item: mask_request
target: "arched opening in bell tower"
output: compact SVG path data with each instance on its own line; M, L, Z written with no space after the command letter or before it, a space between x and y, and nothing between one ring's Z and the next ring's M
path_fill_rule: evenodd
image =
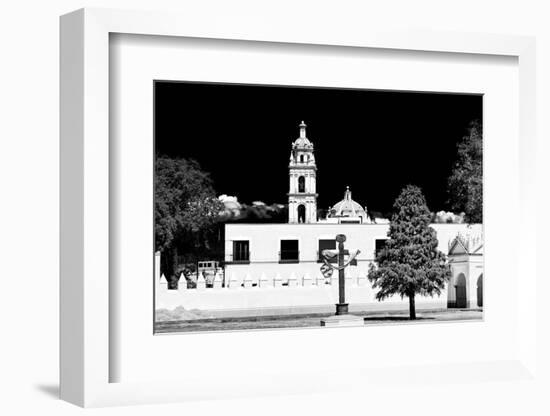
M305 205L301 204L297 207L297 213L298 223L305 223L306 217L306 209Z
M305 192L305 178L304 176L300 176L298 179L298 192L303 193Z

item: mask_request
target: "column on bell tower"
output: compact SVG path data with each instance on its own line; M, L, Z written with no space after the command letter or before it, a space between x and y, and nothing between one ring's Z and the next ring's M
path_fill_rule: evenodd
M299 137L293 142L290 157L289 167L288 220L289 223L313 223L317 222L316 166L315 162L313 145L307 137L306 132L306 124L302 121L299 126Z

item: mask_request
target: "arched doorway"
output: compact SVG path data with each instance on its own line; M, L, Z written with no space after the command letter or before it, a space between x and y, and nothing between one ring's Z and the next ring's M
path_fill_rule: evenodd
M483 307L483 274L482 274L478 277L477 282L477 306L479 307Z
M297 209L298 217L298 223L305 223L306 215L306 209L305 205L301 204L300 204Z
M466 284L466 279L464 274L460 273L457 278L455 284L456 301L455 306L457 308L467 308Z
M298 179L298 192L302 193L305 192L305 178L304 176L300 176Z

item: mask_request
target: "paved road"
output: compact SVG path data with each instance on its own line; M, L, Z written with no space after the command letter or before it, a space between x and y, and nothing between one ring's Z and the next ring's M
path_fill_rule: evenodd
M298 328L310 327L315 328L320 327L320 320L331 315L323 314L312 314L308 315L276 316L201 319L184 321L156 322L155 333L164 333L218 331L225 331L259 329ZM364 317L365 325L392 324L407 324L451 321L482 320L483 316L482 310L461 310L452 309L448 310L417 312L417 321L410 321L408 317L408 311L380 312L357 312L352 314Z

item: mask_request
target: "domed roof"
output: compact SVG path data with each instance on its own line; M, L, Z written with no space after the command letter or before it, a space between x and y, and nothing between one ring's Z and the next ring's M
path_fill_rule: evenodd
M351 192L348 185L344 197L344 199L333 206L331 212L331 216L335 216L338 217L342 216L347 217L362 217L367 218L367 214L363 207L358 203L351 199Z
M293 144L293 148L312 149L313 145L306 136L306 129L307 125L302 121L299 126L300 128L300 134L299 138L295 140Z

